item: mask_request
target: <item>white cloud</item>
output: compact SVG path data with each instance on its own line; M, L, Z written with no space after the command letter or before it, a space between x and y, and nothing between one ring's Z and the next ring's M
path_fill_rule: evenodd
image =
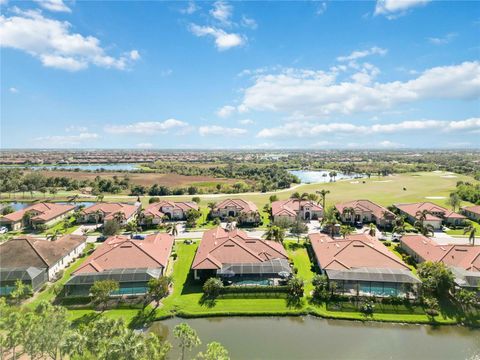
M405 14L411 8L420 6L425 5L432 0L377 0L375 8L374 15L385 15L389 19L394 19Z
M201 136L207 136L211 135L222 136L239 136L244 134L247 133L247 129L235 128L230 128L214 125L210 125L208 126L203 126L199 127L198 131Z
M15 94L19 93L19 90L18 89L14 87L10 87L9 90L9 92Z
M185 8L180 10L181 13L185 14L190 15L194 13L198 10L198 8L195 2L196 1L189 1L188 4L189 5Z
M31 10L23 11L14 7L15 16L8 17L0 14L0 28L1 46L24 51L40 60L44 66L57 68L72 71L76 71L84 69L91 65L107 68L125 69L135 60L139 57L138 51L134 50L117 58L106 54L98 39L92 36L85 36L71 31L72 26L69 22L46 18L40 12Z
M337 57L337 60L341 62L347 61L358 60L358 59L373 55L379 55L383 56L384 55L389 51L386 49L374 46L369 49L360 51L355 51L350 54L351 55L345 56L341 56Z
M252 29L256 29L258 26L257 22L253 19L246 16L247 15L242 15L241 25L248 28Z
M454 99L471 100L480 97L480 61L476 61L447 66L437 67L426 70L413 79L405 82L395 81L383 83L378 82L370 83L375 74L374 69L366 70L370 77L369 82L361 81L358 77L352 81L338 81L338 72L330 71L295 69L284 69L278 73L257 75L253 77L254 84L244 90L242 103L236 108L240 111L245 112L250 110L263 111L284 112L294 117L316 118L327 117L333 114L343 114L348 115L370 111L387 110L395 105L427 99Z
M86 133L88 130L88 128L84 126L75 125L71 125L66 128L65 129L66 132L73 132Z
M208 36L212 36L215 40L215 44L218 50L220 51L243 45L245 42L245 37L239 34L233 33L228 33L221 29L213 27L207 26L200 26L195 24L191 24L190 30L194 35L199 37Z
M100 138L99 134L93 133L81 133L77 135L56 135L40 137L35 138L35 141L43 147L70 147L84 143L87 143Z
M391 148L389 149L395 148L399 148L404 147L404 145L399 143L393 142L388 140L384 140L379 143L379 146L383 148Z
M139 143L135 146L138 148L145 149L153 148L154 145L151 143L145 142L147 143Z
M130 124L124 125L107 125L104 130L108 133L113 134L135 134L152 135L160 133L167 133L171 130L184 128L188 126L188 123L175 119L168 119L162 122L155 121L145 122L138 122Z
M250 119L243 119L239 121L240 124L245 125L253 125L254 123L254 121Z
M320 15L324 14L327 9L327 2L325 1L321 1L316 7L316 12L315 10L316 15Z
M257 137L264 138L294 138L292 137L302 138L315 137L324 134L340 134L367 135L385 133L394 133L407 131L435 130L440 132L461 131L477 131L480 127L480 118L470 118L470 119L455 121L433 120L421 120L405 121L397 123L366 125L357 125L350 123L330 123L326 124L304 123L290 122L278 127L262 129L257 135Z
M221 108L216 112L217 116L224 118L231 116L235 111L237 109L233 106L227 105Z
M210 11L211 16L213 17L220 22L225 25L230 25L230 19L232 15L233 9L233 7L227 3L223 1L216 1L213 6L213 7Z
M64 0L33 0L36 2L43 8L50 11L55 12L66 12L70 13L71 9L62 1Z
M445 45L451 42L457 35L456 33L449 33L442 37L432 37L428 38L428 41L431 43L435 45Z

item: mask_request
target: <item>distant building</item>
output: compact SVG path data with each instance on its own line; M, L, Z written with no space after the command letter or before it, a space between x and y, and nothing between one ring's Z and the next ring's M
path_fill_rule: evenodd
M395 218L395 214L390 211L386 208L375 203L369 200L356 200L334 205L339 214L342 222L347 223L361 222L362 223L374 223L378 226L383 228L391 226ZM352 213L344 211L346 209L353 209Z
M290 276L291 272L287 254L282 244L277 242L251 237L244 232L238 229L229 232L221 227L218 227L205 232L196 253L192 266L195 280L205 280L211 277L218 277L236 284L249 285L269 285L274 284L280 279Z
M100 202L102 203L97 203L82 210L81 212L82 216L80 219L81 222L86 223L105 223L110 220L114 220L121 214L122 219L120 222L121 225L124 225L136 218L140 210L140 206L137 204L113 203Z
M426 225L430 225L436 230L442 229L442 224L451 225L455 226L464 224L466 218L462 215L430 202L422 202L420 203L398 204L394 205L399 211L401 215L405 215L410 223L414 223L418 218L417 213L426 210L429 212L424 223Z
M217 217L223 220L227 219L229 217L233 217L238 218L239 223L254 224L260 222L261 218L257 207L253 202L240 199L226 199L215 205L210 215L214 218Z
M480 286L480 246L464 245L440 245L433 239L420 235L403 235L400 242L401 247L419 263L427 261L436 262L442 262L451 269L455 277L455 282L458 287L471 288L469 289L478 290Z
M62 220L72 214L75 209L75 205L42 202L42 203L33 204L25 208L6 215L0 218L0 225L8 227L10 230L15 231L27 226L35 227L41 224L46 226L50 226ZM23 224L25 213L30 213L30 224Z
M143 212L143 221L145 221L145 218L151 218L154 224L158 224L162 222L162 220L186 220L186 215L189 210L198 210L199 208L197 203L193 202L185 202L163 201L150 204Z
M272 204L272 216L275 222L277 220L285 219L292 222L299 218L303 220L315 220L319 219L323 217L323 210L322 206L317 203L313 201L309 200L298 201L293 199L285 200L274 201Z
M93 252L83 264L75 271L70 279L65 285L67 296L84 296L89 294L91 286L97 281L109 279L119 281L120 289L115 295L122 295L126 294L135 295L145 294L148 289L148 281L153 278L158 278L164 275L174 243L174 237L164 233L156 233L147 236L144 240L135 240L125 236L114 236L109 238Z
M86 245L86 237L77 235L66 235L56 240L50 241L26 236L12 239L0 245L0 294L4 295L9 293L13 288L16 280L20 280L26 284L31 286L34 291L39 290L45 282L55 279L59 272L66 268L74 259L81 255Z
M473 206L468 206L462 207L461 212L468 218L474 221L479 222L480 222L480 205L475 205Z
M373 296L386 297L391 296L414 297L420 280L413 275L408 266L377 239L367 234L358 234L350 235L343 239L333 239L327 235L318 233L308 234L316 263L321 273L326 275L330 283L336 283L335 292L350 296Z

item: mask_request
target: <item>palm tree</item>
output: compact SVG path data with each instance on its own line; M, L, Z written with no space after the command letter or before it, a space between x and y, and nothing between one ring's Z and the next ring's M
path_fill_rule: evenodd
M333 178L333 182L335 182L335 179L337 175L337 172L336 171L332 171L328 173L330 174L329 175L332 180Z
M347 215L350 220L350 223L352 223L354 222L355 214L355 209L352 207L345 207L342 212L342 214L346 219Z
M377 236L376 235L377 228L376 227L374 223L370 223L368 229L364 232L368 232L369 235L373 237Z
M394 226L392 230L392 233L402 234L405 233L406 229L405 228L405 219L403 216L397 215L394 221Z
M115 220L118 224L122 224L126 219L125 215L124 213L119 211L120 212L116 212L113 216L113 220Z
M79 199L79 195L77 194L76 194L72 196L67 199L69 201L67 202L73 203L75 204L78 200Z
M322 224L330 229L330 234L333 239L335 233L335 229L339 222L337 218L335 208L331 207L325 211L324 216L322 220Z
M346 236L352 234L355 230L354 228L348 225L342 225L340 229L340 233L345 240Z
M283 243L285 236L285 231L283 228L270 224L266 231L264 235L267 240L272 240L278 242Z
M234 218L229 216L228 218L227 216L227 221L225 229L228 231L233 231L235 229Z
M96 201L98 202L102 202L104 198L104 195L102 194L98 194L100 195L97 195Z
M177 223L175 222L171 222L167 225L166 229L167 233L172 234L170 235L174 236L178 235Z
M322 206L325 211L325 209L326 195L330 193L330 191L328 190L323 189L319 191L316 191L316 193L320 195L322 202Z
M307 193L300 194L299 192L294 192L290 197L294 202L298 202L298 208L297 219L300 219L301 201L309 200L308 199L309 194Z
M23 214L22 219L22 223L24 227L31 227L32 223L32 221L33 213L31 211L27 211Z
M103 212L99 210L96 210L93 214L93 215L95 219L96 228L97 226L98 228L99 221L103 214Z
M213 212L213 210L216 206L216 202L209 202L208 205L207 205L211 212Z
M427 210L416 211L416 216L417 220L421 222L423 224L424 221L426 220L427 216L431 214L431 212Z
M434 228L433 226L429 224L425 225L424 223L429 215L431 214L431 212L427 210L423 210L421 211L417 211L416 214L417 221L415 221L414 226L421 234L425 236L429 236L434 234Z
M469 243L471 243L473 247L475 244L475 239L477 228L470 223L469 225L464 228L464 234L469 234Z
M58 239L58 237L63 233L58 229L55 230L55 231L47 235L47 240L54 241Z
M126 230L130 232L135 234L135 235L139 232L137 231L141 231L141 227L138 224L136 220L134 220L127 223L126 228Z

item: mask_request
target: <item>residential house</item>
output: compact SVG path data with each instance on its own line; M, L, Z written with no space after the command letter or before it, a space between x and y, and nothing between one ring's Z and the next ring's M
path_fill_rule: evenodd
M373 223L382 228L393 226L392 225L395 219L395 214L388 210L388 209L369 200L356 200L334 205L340 216L343 223L355 223L359 222L364 223Z
M443 224L456 226L464 224L466 218L462 215L430 202L423 202L419 203L397 204L394 205L398 210L400 214L406 216L407 220L412 224L419 219L417 213L425 210L429 212L424 222L424 225L431 225L436 230L441 229Z
M468 218L474 221L479 222L480 222L480 205L475 205L473 206L468 206L462 207L461 212Z
M80 222L87 223L101 223L105 224L107 221L116 219L120 216L121 218L120 223L122 226L135 219L140 211L140 204L112 203L100 202L86 208L81 211L82 218L81 216Z
M80 256L85 248L87 237L76 235L65 235L58 239L50 241L26 236L12 239L0 245L0 295L9 294L14 287L15 282L19 280L32 287L33 291L39 290L47 281L51 281L58 277L60 272L64 269L79 256Z
M253 202L240 199L225 199L216 205L212 210L210 215L214 218L219 217L222 221L230 217L238 218L239 223L251 224L255 224L261 221L260 215L257 207Z
M84 296L89 294L91 286L97 281L109 279L119 281L120 289L113 295L138 295L145 294L148 289L148 281L153 278L158 278L164 275L174 243L174 237L164 233L155 233L147 236L142 240L136 240L122 235L110 237L91 254L88 258L73 274L65 285L67 296Z
M282 279L287 278L292 274L286 251L281 243L253 237L238 229L231 231L218 227L205 232L198 248L191 268L194 272L194 279L199 280L205 280L210 277L220 277L225 281L241 285L269 285L276 284Z
M390 296L415 297L416 289L420 281L410 270L408 266L377 239L365 233L361 234L348 235L345 239L333 239L326 234L314 233L309 235L315 261L321 273L326 275L329 282L336 284L335 291L341 294L352 296L372 296L386 297Z
M25 208L6 215L0 218L0 225L8 227L12 231L16 231L21 229L26 226L30 226L35 227L41 224L46 226L50 226L58 222L71 215L75 209L75 205L43 202L30 205ZM29 220L30 224L24 224L24 217L26 213L30 214Z
M401 246L416 262L421 263L426 261L437 262L442 262L451 269L455 277L455 284L459 287L475 290L478 290L480 286L480 245L440 245L434 239L415 234L415 235L403 235L400 241Z
M199 210L198 204L194 202L185 202L163 201L150 204L143 212L144 217L149 217L152 219L154 224L158 224L162 222L162 220L186 220L186 215L189 210Z
M323 217L323 209L321 205L313 201L309 200L298 201L294 199L290 199L288 200L284 200L274 201L272 204L272 216L275 221L285 219L292 222L299 218L303 220L315 220L319 219Z

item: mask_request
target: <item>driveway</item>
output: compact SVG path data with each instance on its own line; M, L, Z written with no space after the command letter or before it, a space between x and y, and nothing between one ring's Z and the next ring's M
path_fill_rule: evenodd
M434 238L437 243L441 245L446 245L450 244L461 245L469 244L469 240L468 237L453 237L443 232L439 231L434 233Z

